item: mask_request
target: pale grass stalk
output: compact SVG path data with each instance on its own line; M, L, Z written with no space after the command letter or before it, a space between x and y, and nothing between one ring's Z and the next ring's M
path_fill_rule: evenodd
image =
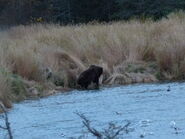
M10 101L11 97L12 97L10 93L11 92L10 88L11 90L11 86L10 83L8 79L4 74L5 73L0 72L0 101L3 103L6 108L8 108L12 107L12 105Z
M156 62L161 71L166 71L174 75L178 74L182 71L184 71L184 67L185 39L185 26L184 13L169 14L169 19L163 19L157 22L132 20L127 22L122 21L118 22L114 22L107 24L94 23L85 25L65 26L61 26L53 24L37 24L26 26L22 26L14 27L6 31L0 33L0 47L7 47L9 48L3 52L9 57L4 57L3 64L9 66L12 72L14 72L29 80L38 80L37 78L40 74L40 68L48 67L52 67L53 71L57 71L63 67L69 69L70 62L61 65L57 62L55 53L57 52L61 53L65 52L76 65L87 67L91 64L95 64L106 63L110 72L116 66L121 64L125 61L129 61L133 63L139 61L151 62ZM62 58L60 63L65 63L65 60Z

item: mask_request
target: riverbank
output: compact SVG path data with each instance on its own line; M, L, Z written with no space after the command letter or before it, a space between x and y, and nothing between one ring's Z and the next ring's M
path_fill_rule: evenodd
M30 98L46 96L58 92L67 88L75 88L77 76L90 65L94 64L104 67L104 72L103 77L100 82L104 85L127 84L133 83L156 82L166 80L181 80L185 78L185 38L185 14L181 12L179 13L169 15L168 19L163 19L157 22L149 21L133 20L125 22L117 22L106 24L93 24L70 26L63 26L51 24L42 24L13 27L0 33L0 99L8 108L12 107L11 102L15 102Z

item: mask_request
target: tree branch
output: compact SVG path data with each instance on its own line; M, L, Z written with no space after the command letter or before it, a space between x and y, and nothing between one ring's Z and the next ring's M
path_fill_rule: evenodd
M0 101L0 107L4 113L5 123L6 127L0 126L1 129L7 130L9 137L9 139L13 139L13 138L10 125L7 112L6 109L2 103Z

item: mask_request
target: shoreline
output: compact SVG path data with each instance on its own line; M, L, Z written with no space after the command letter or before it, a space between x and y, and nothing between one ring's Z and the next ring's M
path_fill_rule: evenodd
M69 88L61 87L57 87L50 90L47 90L46 92L46 90L42 92L37 92L43 95L35 94L33 94L26 97L26 98L16 102L12 102L11 100L11 107L7 108L6 106L6 108L10 110L11 109L13 108L13 104L16 103L17 103L27 100L35 100L44 98L49 97L53 95L64 93L66 93L76 90L76 88ZM101 87L106 88L118 87L123 86L133 85L142 84L161 84L170 83L179 82L177 83L182 82L184 82L184 80L158 80L158 81L143 83L145 82L138 82L126 84L114 84L110 85L106 84L101 84L100 88ZM90 90L96 90L94 89L86 89L87 91ZM1 109L0 112L1 113L2 113ZM85 90L80 90L82 91L86 90L84 89Z
M76 81L79 75L91 65L96 65L102 67L104 71L103 76L100 80L100 84L111 86L112 85L122 85L136 83L145 83L165 81L177 81L185 79L185 22L184 13L178 13L174 14L170 14L167 19L162 19L159 21L154 22L150 20L143 21L137 20L131 20L126 22L122 21L105 24L98 23L94 24L87 24L71 26L62 26L54 24L37 24L16 26L0 32L0 99L8 109L12 107L11 102L18 102L24 100L29 97L38 97L50 95L56 92L56 88L65 92L65 88L76 88Z
M4 104L6 108L11 108L13 103L23 101L27 99L37 99L54 95L54 94L71 91L75 89L77 89L76 83L77 75L73 75L75 74L70 72L57 73L47 69L47 73L45 69L44 71L43 69L43 73L40 73L44 79L43 81L39 81L29 80L23 78L19 75L6 71L0 72L4 76L2 77L6 77L5 83L9 84L8 88L7 89L12 94L5 94L8 95L4 97L4 100L1 98L2 103ZM109 73L111 72L106 68L105 67L102 75L100 79L100 85L106 87L113 87L117 86L137 84L154 83L162 83L169 82L184 81L169 75L163 71L161 73L159 68L155 62L150 62L138 61L136 62L123 62L123 63L119 65L114 67L114 69L113 73ZM60 78L63 77L67 77L67 81L65 78ZM68 59L72 61L71 57ZM83 71L82 69L79 71ZM49 74L49 79L48 77Z

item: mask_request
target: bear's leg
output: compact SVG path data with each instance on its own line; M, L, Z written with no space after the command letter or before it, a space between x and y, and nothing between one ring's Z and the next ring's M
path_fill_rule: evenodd
M99 79L96 79L92 82L96 84L96 88L98 89L99 87Z
M88 88L88 84L84 84L83 88L84 86L84 89L86 89Z

